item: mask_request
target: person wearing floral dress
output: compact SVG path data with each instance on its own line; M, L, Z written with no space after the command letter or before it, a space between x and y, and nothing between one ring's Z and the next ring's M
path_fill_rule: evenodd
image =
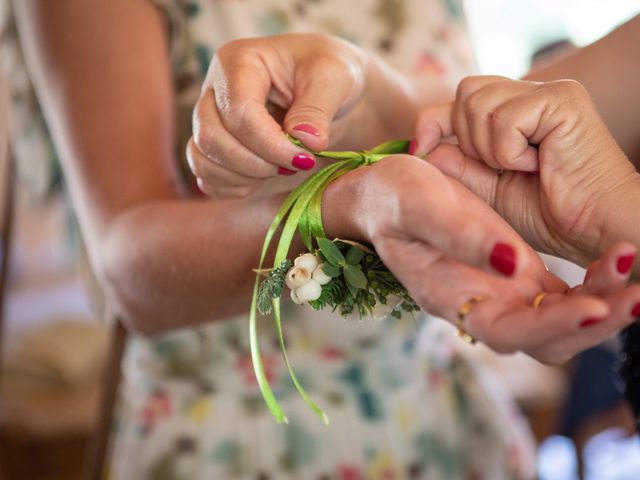
M248 345L248 324L246 315L174 330L153 338L131 336L124 363L124 378L115 422L108 479L301 479L310 480L419 479L485 479L532 478L533 470L532 440L516 408L480 366L469 363L449 324L421 315L381 320L348 321L329 313L288 305L283 310L288 351L299 378L314 399L325 408L332 422L327 427L311 414L288 380L274 332L262 326L261 341L267 375L291 422L287 426L277 425L264 405L254 377ZM443 85L452 85L475 68L466 35L461 3L455 0L350 0L347 16L344 2L336 0L154 0L166 24L175 100L175 143L186 183L191 182L183 153L191 131L190 118L212 55L222 44L237 38L295 32L324 32L343 38L377 54L397 69L415 77L436 78ZM13 83L16 154L30 163L22 174L42 196L56 186L57 159L22 60L16 33L9 28L5 41L12 47L7 58ZM289 190L296 182L289 178L270 182L269 191Z

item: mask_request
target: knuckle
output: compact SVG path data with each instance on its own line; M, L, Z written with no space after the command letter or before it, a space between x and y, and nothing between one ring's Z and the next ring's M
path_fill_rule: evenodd
M203 154L208 155L216 152L217 147L216 136L213 130L204 126L201 122L194 122L193 141L195 145Z
M479 78L478 76L467 76L461 80L457 88L457 97L460 99L464 99L474 93L477 89Z

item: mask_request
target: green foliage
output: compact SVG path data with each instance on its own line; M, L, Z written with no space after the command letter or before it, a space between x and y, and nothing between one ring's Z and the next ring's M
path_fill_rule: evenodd
M335 243L325 238L318 238L317 241L321 253L325 260L330 264L334 266L343 266L345 263L345 257Z
M272 270L261 284L258 292L257 303L257 310L263 315L271 314L273 300L281 297L286 275L289 269L293 267L293 262L291 260L285 259L278 267Z

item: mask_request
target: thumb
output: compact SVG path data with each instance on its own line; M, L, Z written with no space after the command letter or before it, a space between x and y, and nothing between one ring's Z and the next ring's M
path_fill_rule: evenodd
M458 181L491 206L495 199L494 192L500 175L493 169L482 162L466 155L462 151L457 145L445 143L443 143L435 147L427 157L427 162L433 165L446 175Z
M312 151L321 151L327 148L333 120L339 110L341 115L345 113L345 108L350 102L356 90L356 81L346 66L342 69L340 65L326 65L326 62L318 61L305 68L300 67L295 77L294 94L293 102L284 119L284 130L291 135L299 140Z
M413 149L410 153L416 156L423 158L439 145L443 139L453 135L453 122L452 120L454 103L446 103L432 106L421 111L414 126L413 137Z

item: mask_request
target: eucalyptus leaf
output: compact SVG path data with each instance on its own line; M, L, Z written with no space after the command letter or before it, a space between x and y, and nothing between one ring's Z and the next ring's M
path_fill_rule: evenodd
M356 267L348 264L343 268L345 280L347 281L347 283L359 289L366 289L367 285L367 281L366 277L362 271Z
M342 269L338 266L332 265L329 263L325 263L322 268L323 272L328 276L332 278L334 278L339 277L342 273Z
M331 241L326 238L317 238L318 245L322 254L327 261L329 263L336 266L341 265L345 263L345 259L342 253L336 245Z
M361 249L355 246L351 246L347 252L346 258L346 262L350 265L356 265L360 263L366 253Z

